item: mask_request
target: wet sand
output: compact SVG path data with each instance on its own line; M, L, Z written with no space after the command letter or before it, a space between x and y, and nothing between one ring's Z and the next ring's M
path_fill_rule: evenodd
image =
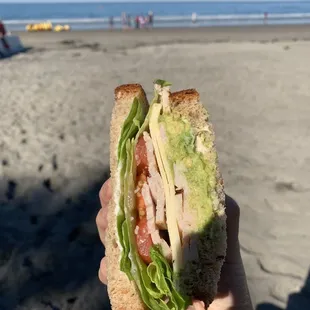
M253 26L241 27L237 26L231 27L207 27L203 28L165 29L141 30L129 30L123 31L119 30L77 31L57 33L35 33L17 32L26 44L33 46L41 46L43 41L45 44L54 44L63 40L79 40L83 37L83 42L97 42L110 48L131 48L139 46L139 44L149 45L179 43L190 43L231 42L241 42L258 41L263 43L269 41L275 42L279 41L287 41L310 40L310 25L289 25L285 26L272 25L268 26Z

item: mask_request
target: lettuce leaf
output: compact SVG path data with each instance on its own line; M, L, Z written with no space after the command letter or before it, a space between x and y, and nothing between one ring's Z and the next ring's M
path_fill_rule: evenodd
M140 126L144 120L145 116L142 105L138 98L135 98L128 116L125 121L123 125L122 130L120 135L120 139L118 149L118 159L121 160L126 156L126 149L125 151L127 140L130 139L136 135Z
M131 263L128 257L130 247L128 235L128 229L127 224L125 220L124 205L124 187L125 173L127 165L126 147L126 143L131 139L135 137L145 117L145 113L142 104L138 98L135 98L132 105L131 109L123 125L121 132L118 148L118 164L120 168L119 176L120 184L120 189L119 208L117 216L117 230L119 242L123 250L121 254L120 267L121 271L125 272L132 281L132 276L130 271Z
M147 273L151 280L161 292L165 296L169 299L168 304L167 302L168 309L186 309L190 302L189 298L183 298L177 290L173 281L173 273L171 268L169 264L163 255L158 247L152 247L150 254L152 259L152 263L147 267Z
M171 83L164 80L158 79L154 81L154 84L157 84L161 86L162 87L169 86L173 85Z

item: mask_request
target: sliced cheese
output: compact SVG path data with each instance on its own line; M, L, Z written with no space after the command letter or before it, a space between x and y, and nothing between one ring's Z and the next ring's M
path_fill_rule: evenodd
M150 117L150 124L149 122L150 133L153 141L155 153L157 160L159 168L163 181L164 188L166 199L166 213L168 232L169 235L172 253L173 268L174 272L178 272L182 268L183 262L181 243L181 238L179 232L177 221L178 214L177 213L177 201L175 196L174 179L171 167L169 163L163 142L160 135L160 131L158 119L162 109L162 104L154 104L152 113Z

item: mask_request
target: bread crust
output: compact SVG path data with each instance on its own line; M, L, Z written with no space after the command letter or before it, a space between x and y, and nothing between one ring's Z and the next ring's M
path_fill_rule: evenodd
M197 101L198 103L200 98L199 94L196 89L186 89L188 90L183 90L176 92L171 93L170 96L170 101L173 106L176 106L180 104L185 101L186 102L194 102L194 105Z
M119 262L121 254L120 248L117 243L116 228L116 218L115 214L116 204L115 200L111 198L108 211L108 226L106 238L107 273L108 283L108 292L111 304L112 310L124 310L131 309L144 310L145 308L135 284L128 279L127 275L120 270ZM135 97L141 98L146 107L148 105L145 93L141 85L137 84L128 84L126 85L121 85L115 89L115 103L112 115L110 129L110 164L112 187L113 194L117 190L116 186L118 176L117 151L122 125L130 112L131 106Z
M200 264L195 266L190 267L189 272L197 275L191 288L195 295L205 302L206 309L213 300L217 291L217 284L220 278L220 274L226 251L226 218L224 210L225 197L222 178L219 170L216 156L216 191L218 199L218 205L213 209L216 209L216 215L215 219L218 230L217 240L214 244L209 240L201 239L205 236L200 236L202 247L199 253L203 256ZM119 264L119 260L121 253L116 240L116 219L115 212L116 204L113 198L110 202L108 213L108 220L109 226L107 231L106 244L107 265L108 277L108 291L111 303L112 309L117 310L133 309L138 310L142 310L146 308L141 299L138 291L134 283L129 280L126 274L120 271ZM138 96L147 106L147 100L141 85L137 84L129 84L120 86L115 89L115 105L113 110L110 131L110 162L113 194L116 190L117 178L117 149L122 125L129 113L134 98ZM214 132L209 120L208 114L200 102L199 93L194 89L189 89L170 94L170 101L173 113L179 113L190 121L193 128L199 130L202 128L207 129L214 142ZM212 150L216 155L215 147L215 142L212 145ZM196 273L199 268L201 273Z

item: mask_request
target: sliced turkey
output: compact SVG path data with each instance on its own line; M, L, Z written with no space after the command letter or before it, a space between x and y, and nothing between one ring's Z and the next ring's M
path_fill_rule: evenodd
M184 260L185 264L188 261L194 261L199 259L198 254L197 238L195 237L194 233L196 225L196 217L194 213L195 211L189 209L188 204L189 188L186 179L184 175L184 166L174 164L174 171L176 191L180 193L175 195L176 199L178 210L177 209L178 216L177 220L179 229L181 236Z
M155 206L151 195L150 188L147 183L144 183L143 187L142 188L141 193L145 203L146 209L147 227L153 243L161 246L163 254L170 262L172 258L172 256L171 249L167 243L164 239L160 237L159 230L156 224L155 215Z
M153 142L150 136L147 132L143 132L143 137L145 141L147 152L148 167L149 171L149 176L147 179L148 184L150 188L152 198L156 206L156 210L155 221L157 226L162 229L167 229L165 214L165 196L162 178L159 173L157 164L154 152Z

